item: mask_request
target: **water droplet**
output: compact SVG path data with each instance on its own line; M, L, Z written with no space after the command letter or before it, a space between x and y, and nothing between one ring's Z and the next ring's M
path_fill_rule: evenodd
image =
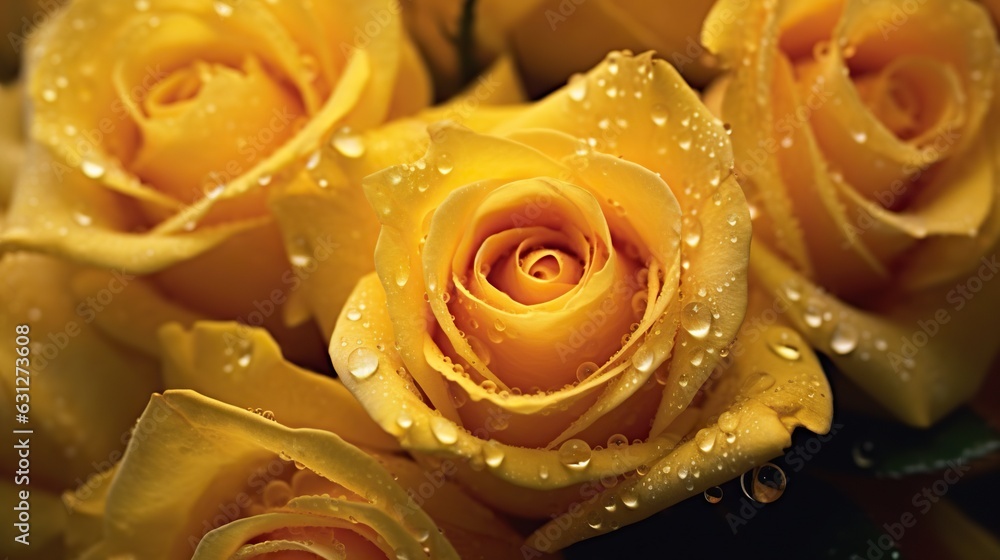
M803 311L803 318L805 323L812 328L817 328L822 325L823 321L822 312L823 311L816 306L811 304Z
M628 438L622 434L614 434L610 436L607 442L607 448L610 449L620 450L626 448L629 444Z
M102 165L88 160L84 160L81 165L81 170L85 176L91 179L99 179L104 175L105 169Z
M595 362L587 362L581 363L577 370L577 377L578 381L583 382L597 371L599 367Z
M458 430L455 424L451 421L445 418L439 416L431 417L431 431L435 438L442 444L449 445L456 443L458 438Z
M58 95L56 91L52 89L46 89L42 91L42 97L45 101L49 102L53 102L57 99Z
M396 420L396 424L401 428L405 430L410 428L413 424L413 420L409 413L404 410L400 412L397 416Z
M872 452L874 448L873 442L869 441L864 441L855 445L852 450L852 457L855 463L858 467L866 469L871 468L874 464L872 457Z
M698 219L688 216L686 216L682 221L684 240L687 245L691 247L697 247L701 239L703 230L701 223Z
M251 353L248 352L243 354L238 358L237 362L240 367L247 367L250 365L252 356L251 357Z
M351 321L356 321L361 319L362 315L361 311L352 307L351 309L347 310L346 314L346 318Z
M681 322L684 329L694 337L700 339L704 338L708 333L711 327L712 315L710 310L707 305L701 302L691 302L685 306L682 313Z
M489 347L478 338L474 336L468 335L467 341L472 351L479 360L484 366L488 366L491 363L492 357Z
M506 329L506 325L505 324L501 319L497 318L494 322L494 329L498 332L502 332Z
M644 345L639 347L633 355L631 359L633 365L639 372L648 373L653 367L655 355L654 351L648 346Z
M866 142L868 137L867 133L864 131L857 131L851 134L855 142L862 144Z
M354 377L360 379L365 379L371 376L378 368L379 360L377 354L373 351L364 347L359 347L349 354L347 366L349 371Z
M305 268L311 265L313 261L310 255L304 254L292 254L289 258L292 265L298 268Z
M547 466L543 465L539 465L539 476L541 480L547 480L549 477L549 472Z
M332 146L340 153L346 157L354 159L359 158L365 154L365 145L361 136L348 127L343 127L335 132L332 137L331 142Z
M565 442L559 447L558 452L559 459L561 463L569 468L576 470L581 470L585 468L589 465L593 451L585 441L578 439L570 439Z
M79 225L84 227L92 225L92 220L91 216L81 213L77 212L73 214L74 219Z
M636 509L639 504L638 493L634 485L632 485L623 489L621 495L621 501L628 509Z
M482 451L484 461L489 467L494 468L500 466L504 459L504 453L502 445L492 439L483 444Z
M692 352L690 360L691 365L696 367L701 365L704 359L705 355L704 349L700 348L695 348Z
M213 4L216 13L221 17L228 17L232 15L234 10L232 6L223 2L218 1Z
M859 334L856 328L848 323L842 322L838 324L833 333L830 342L830 346L834 353L841 355L845 355L850 353L856 349L858 342Z
M568 94L571 99L578 102L582 101L586 98L588 86L586 78L581 74L575 74L569 78L567 89Z
M716 504L722 501L723 495L723 491L721 487L717 486L705 490L704 495L706 501L712 504Z
M793 338L787 331L771 329L775 331L772 333L768 342L769 348L780 357L790 361L796 361L801 359L801 351L794 343Z
M446 175L452 172L454 168L454 164L450 155L446 154L440 154L437 158L436 166L439 173Z
M699 431L696 435L696 441L697 445L702 452L709 452L714 448L716 436L715 431L705 428Z
M785 293L789 300L793 301L799 301L801 298L801 290L797 282L791 281L784 285L784 289Z
M661 104L657 104L652 108L651 115L653 121L656 126L663 126L667 123L668 119L668 112L666 107Z
M719 416L718 423L719 429L725 432L733 432L737 429L739 421L739 417L731 412L725 411Z
M587 523L589 527L596 530L600 529L602 525L602 521L599 512L592 512L587 518Z
M318 150L311 154L306 163L305 166L307 170L313 170L317 168L321 160L321 152Z
M787 482L785 474L780 467L772 463L766 463L742 475L740 480L743 491L748 497L759 503L771 503L779 499L785 490ZM752 476L751 489L747 491L745 479L748 474Z

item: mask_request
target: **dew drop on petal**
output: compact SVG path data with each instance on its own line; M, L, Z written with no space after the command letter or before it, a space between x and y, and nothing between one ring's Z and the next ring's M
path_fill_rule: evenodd
M707 305L701 302L691 302L686 305L682 312L681 322L684 329L694 337L700 339L704 338L708 333L711 327L712 319L712 315L710 310Z
M645 345L638 348L631 358L632 364L639 372L648 373L653 367L655 355L653 350Z
M770 336L768 342L768 346L775 354L784 359L790 361L796 361L801 359L801 352L790 334L786 331L778 329L771 329L774 331Z
M446 154L441 154L437 157L436 166L439 173L446 175L450 173L454 168L454 164L452 159L450 155Z
M570 469L581 470L585 468L589 465L592 455L592 449L585 441L578 439L571 439L564 442L558 449L558 456L561 463Z
M620 497L623 504L630 509L636 509L639 505L638 493L634 485L633 485L623 489Z
M502 445L492 439L483 444L482 450L484 462L490 467L493 468L499 467L502 463L504 459L504 453Z
M567 90L569 97L574 101L580 102L586 98L588 86L587 79L581 74L575 74L569 78Z
M587 379L597 371L599 367L596 363L588 361L589 362L583 362L577 369L576 373L578 381L582 382Z
M397 415L396 419L396 423L400 428L405 429L409 429L413 424L413 419L407 411L403 410Z
M666 107L661 104L657 104L652 108L651 115L653 121L656 126L663 126L667 123L668 119L668 112Z
M691 355L690 360L691 365L696 367L702 365L705 355L704 349L701 348L697 348L692 351Z
M813 304L806 307L803 313L803 321L809 326L813 328L817 328L823 324L822 310Z
M858 343L859 335L857 329L849 323L841 322L835 328L830 341L830 346L834 353L841 355L845 355L850 353L856 349Z
M696 247L700 242L702 234L702 227L701 222L697 219L689 216L682 219L682 224L684 239L685 243L690 247Z
M365 379L371 376L377 370L379 362L377 354L373 351L364 347L359 347L352 352L348 357L347 367L349 372L357 379Z
M738 428L739 418L736 414L725 410L719 417L718 424L719 429L725 432L733 432Z
M451 421L445 418L436 416L431 419L431 430L436 440L443 444L448 445L456 443L458 439L458 430L455 424Z
M715 431L705 428L696 433L696 442L699 449L703 452L708 453L714 448L716 436Z
M618 449L618 450L626 448L628 446L629 442L628 438L622 434L614 434L610 436L607 442L607 448L610 449Z
M98 163L88 160L84 160L81 164L81 170L85 176L91 179L99 179L105 174L105 168Z
M343 127L335 132L332 137L331 142L332 146L340 153L346 157L354 159L359 158L365 154L365 145L361 136L348 127Z

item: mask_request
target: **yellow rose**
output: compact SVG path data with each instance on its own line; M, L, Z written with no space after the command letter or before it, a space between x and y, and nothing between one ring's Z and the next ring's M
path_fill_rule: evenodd
M170 391L153 397L136 425L126 456L114 471L95 476L94 490L83 499L67 495L71 513L68 535L91 535L82 559L132 557L147 560L250 558L279 556L333 559L509 558L516 553L520 538L491 512L466 496L446 478L450 468L444 464L436 471L423 471L410 460L389 454L370 454L328 431L282 426L281 417L258 409L258 414L218 402L190 391ZM312 410L318 419L326 410Z
M383 225L375 255L377 274L364 278L344 306L329 347L337 372L375 420L418 457L457 460L457 477L478 497L503 510L525 516L561 515L532 536L534 550L552 550L635 521L738 474L780 453L795 425L825 432L831 419L830 392L817 362L793 332L772 322L752 328L733 346L748 306L746 278L750 230L748 208L733 174L729 141L721 122L712 117L671 66L648 55L611 54L599 67L485 135L446 123L432 127L427 155L412 164L391 167L365 180L366 193Z
M695 0L678 7L653 0L482 0L472 3L455 0L432 0L406 3L407 24L434 71L437 82L447 89L462 81L464 72L501 52L509 52L516 59L529 91L534 94L546 93L563 84L572 73L586 71L596 64L612 49L629 49L636 51L654 50L690 78L702 84L711 74L711 58L699 41L699 30L714 0ZM475 5L468 21L462 8Z
M425 107L431 92L422 62L403 30L397 3L391 0L308 2L142 0L134 3L81 0L55 15L34 35L27 57L31 128L24 172L15 190L9 220L0 240L3 248L37 250L135 274L151 274L154 285L167 297L210 317L249 320L262 301L282 311L266 313L264 324L281 335L286 329L283 302L273 302L273 294L295 283L283 240L268 209L268 200L285 189L324 189L324 178L339 172L326 156L333 150L357 157L354 133ZM343 249L310 240L336 261ZM299 329L281 337L291 346L310 331Z
M760 213L754 222L753 276L762 288L793 300L788 318L816 349L829 355L841 370L905 422L928 426L973 394L995 354L999 340L995 310L1000 303L1000 282L995 282L1000 223L996 94L997 38L987 13L980 5L964 0L807 2L762 3L728 0L718 3L705 24L726 30L705 40L733 69L707 95L732 127L738 173L745 177L748 201Z

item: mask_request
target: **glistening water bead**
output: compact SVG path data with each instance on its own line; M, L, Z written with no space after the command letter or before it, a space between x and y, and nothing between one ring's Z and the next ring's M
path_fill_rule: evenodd
M558 456L561 463L570 469L581 470L585 468L589 465L592 455L592 450L588 443L579 439L570 439L563 443L558 450Z
M681 319L681 323L683 328L694 337L700 339L705 338L710 330L712 321L712 315L710 310L706 304L702 302L690 302L683 309Z
M741 488L746 496L757 502L766 504L774 502L782 496L787 484L786 476L782 469L773 463L766 463L740 476ZM749 473L751 477L751 484L748 492L745 479Z
M363 347L361 347L354 350L348 357L348 370L356 379L365 379L371 376L377 370L379 362L377 354L373 350Z

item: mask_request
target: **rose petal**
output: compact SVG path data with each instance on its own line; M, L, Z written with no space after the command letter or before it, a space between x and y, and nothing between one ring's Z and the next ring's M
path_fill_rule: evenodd
M292 512L299 506L314 513L301 525L310 525L340 516L327 505L338 505L346 513L352 509L364 528L366 522L394 529L386 531L386 539L421 550L415 536L424 530L430 537L425 544L444 557L454 557L454 550L437 531L434 523L421 509L407 509L405 517L398 510L382 509L389 504L408 504L408 496L373 458L329 432L306 429L291 430L257 415L206 398L189 391L171 391L152 398L137 427L136 434L108 493L103 542L90 553L96 556L128 552L152 559L190 553L220 511L227 523L201 546L224 546L228 530L268 523L268 515L235 521L244 514L235 500L243 492L243 501L251 501L245 486L273 479L292 466L276 457L279 453L366 499L363 503L315 497L297 499L285 506ZM322 518L314 516L318 507L324 509ZM177 484L184 488L183 492L176 491Z
M348 442L374 449L392 451L398 449L398 443L366 418L366 414L357 401L339 381L297 367L284 359L279 347L265 330L232 323L197 322L189 331L174 323L164 326L159 335L164 357L164 379L166 387L172 389L192 389L203 395L240 407L260 408L272 411L277 421L288 427L323 429L337 434Z

